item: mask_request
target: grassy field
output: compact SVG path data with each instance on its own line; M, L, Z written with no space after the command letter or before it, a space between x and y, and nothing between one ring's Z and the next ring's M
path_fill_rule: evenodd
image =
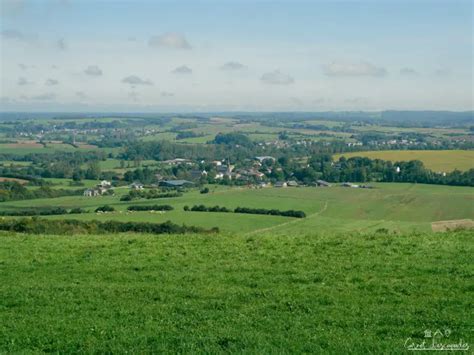
M187 191L182 197L128 202L120 202L120 196L129 192L127 188L116 189L116 196L108 196L92 198L80 196L68 196L60 198L5 202L0 204L0 210L33 207L60 206L66 208L80 207L92 211L97 207L106 204L114 206L118 212L102 215L91 213L67 216L68 218L150 222L163 222L169 219L175 223L200 226L208 228L219 227L222 231L233 232L257 233L270 230L274 233L293 231L297 232L330 231L373 231L383 228L399 232L416 230L421 231L431 231L431 222L474 218L474 189L470 187L460 187L414 184L395 184L381 183L374 185L376 189L353 189L336 186L329 188L316 188L312 187L279 189L275 188L258 189L217 187L212 185L210 194L200 194L198 190ZM308 215L303 220L285 217L223 213L183 212L183 207L196 204L211 206L218 205L227 207L276 208L282 210L302 210ZM125 213L127 207L132 204L171 204L175 210L161 214L146 212ZM64 216L51 216L47 218L64 218Z
M401 161L418 160L422 161L427 168L437 172L448 172L456 169L464 171L474 168L474 151L462 150L435 150L431 151L427 150L390 150L386 151L376 151L358 152L339 154L334 156L334 159L339 159L340 156L345 156L346 158L359 156L374 159L380 159L392 161Z
M298 234L245 236L240 234L159 236L133 235L63 237L57 236L0 235L0 353L125 353L330 353L334 354L405 353L405 340L422 343L425 330L449 329L451 333L444 343L458 343L460 338L472 346L473 302L473 232L454 232L438 234L325 234L313 232L309 234Z

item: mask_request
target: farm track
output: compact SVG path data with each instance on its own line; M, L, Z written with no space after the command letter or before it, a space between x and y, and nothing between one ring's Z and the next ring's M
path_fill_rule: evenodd
M253 235L257 233L261 233L266 232L285 226L300 223L305 220L305 219L314 217L319 215L326 211L328 206L328 201L325 201L325 204L321 210L310 215L305 218L296 218L290 221L270 227L255 230L245 234L246 236Z

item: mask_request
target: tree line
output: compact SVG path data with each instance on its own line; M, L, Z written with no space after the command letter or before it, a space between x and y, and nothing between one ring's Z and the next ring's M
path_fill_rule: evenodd
M233 210L225 207L217 206L194 205L190 208L189 206L184 206L184 211L207 212L212 212L235 213L254 214L267 215L280 216L300 218L305 218L306 216L305 212L297 210L289 210L283 211L276 209L251 208L245 207L237 207Z
M178 225L169 221L163 223L129 222L108 221L102 222L95 220L90 221L70 220L51 220L34 218L28 218L5 220L0 220L0 230L12 232L35 234L69 235L86 234L103 234L132 232L137 233L160 234L175 234L198 233L216 233L220 230L216 227L209 229L193 226Z

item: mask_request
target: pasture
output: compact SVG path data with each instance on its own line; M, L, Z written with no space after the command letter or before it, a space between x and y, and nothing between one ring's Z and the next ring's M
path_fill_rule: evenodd
M336 354L405 353L407 339L420 344L424 339L424 330L450 329L449 343L458 343L460 338L472 346L473 313L465 311L472 308L473 232L454 232L439 234L338 234L313 232L307 233L244 235L166 235L156 236L131 234L91 236L37 236L0 234L0 353L282 353L331 353Z
M337 160L342 156L347 158L354 157L367 157L371 159L380 159L394 162L401 161L420 160L428 168L436 172L448 172L457 169L457 170L466 171L474 168L474 150L389 150L387 151L371 151L346 153L334 155L334 159Z
M115 188L115 196L88 197L78 196L69 196L51 199L41 199L0 203L0 209L13 209L29 207L61 206L68 209L78 207L91 211L100 206L107 204L112 206L118 211L105 214L88 213L68 216L66 218L151 222L163 222L168 220L180 224L194 225L208 228L217 227L226 232L242 232L256 234L270 231L274 233L323 231L353 231L368 232L383 228L397 232L414 231L431 231L431 222L474 218L474 189L470 187L460 187L414 184L398 184L380 183L374 185L375 189L357 189L335 186L328 188L303 187L297 188L274 188L252 189L244 187L237 188L210 186L210 194L200 194L198 189L192 189L181 197L148 200L144 199L127 202L120 201L120 197L128 192L128 187ZM301 219L295 219L288 217L207 212L184 212L183 207L199 204L210 206L218 205L231 209L242 207L288 210L303 210L308 217ZM153 204L168 204L174 207L173 211L160 213L140 212L127 213L126 208L131 205L151 205ZM48 216L47 218L65 218L65 216Z

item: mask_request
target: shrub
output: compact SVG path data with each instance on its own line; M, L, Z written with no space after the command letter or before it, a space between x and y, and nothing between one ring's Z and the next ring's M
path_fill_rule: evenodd
M127 209L130 211L169 211L174 209L172 206L168 205L151 205L147 206L129 206Z
M115 208L111 206L107 205L103 205L105 206L98 207L95 211L96 212L111 212L115 211Z

